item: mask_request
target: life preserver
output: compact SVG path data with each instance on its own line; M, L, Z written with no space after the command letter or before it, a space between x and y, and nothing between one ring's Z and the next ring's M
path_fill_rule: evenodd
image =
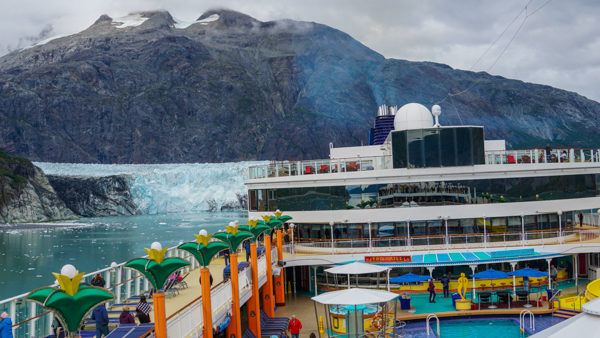
M381 330L383 327L383 319L381 313L378 313L373 317L372 322L372 327L373 327L378 330Z

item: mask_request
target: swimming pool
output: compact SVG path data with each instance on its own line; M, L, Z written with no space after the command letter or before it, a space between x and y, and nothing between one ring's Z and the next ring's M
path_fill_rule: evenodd
M441 320L440 325L441 337L445 338L450 337L458 337L463 338L467 337L496 338L519 338L528 336L528 334L521 334L517 320L510 318L484 318L480 319ZM403 337L408 338L431 338L437 336L435 332L436 328L435 320L430 322L431 332L433 335L427 336L425 328L425 323L421 322L417 323L408 323L405 328Z
M466 320L442 322L440 326L441 330L441 337L462 337L460 338L469 337L503 338L522 337L527 336L520 333L519 323L512 319L483 319L481 320ZM431 326L435 328L435 324Z

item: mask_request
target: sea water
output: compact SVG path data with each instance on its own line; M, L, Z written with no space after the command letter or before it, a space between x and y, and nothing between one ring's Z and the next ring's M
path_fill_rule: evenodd
M222 228L233 219L243 221L248 215L244 212L195 212L150 215L91 218L82 218L70 225L63 223L59 225L40 225L33 228L29 227L0 228L0 300L25 293L35 288L54 283L52 272L58 272L64 264L74 264L80 271L91 272L108 266L113 262L120 263L145 254L143 249L150 246L153 241L160 241L164 247L177 245L180 241L190 241L194 239L193 235L202 229L212 232Z

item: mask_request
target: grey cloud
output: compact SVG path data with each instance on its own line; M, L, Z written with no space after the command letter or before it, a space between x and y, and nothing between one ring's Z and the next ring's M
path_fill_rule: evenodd
M302 1L284 0L259 0L253 1L231 0L206 0L194 1L172 0L92 0L80 1L60 0L46 1L22 0L14 3L0 2L0 53L18 45L29 37L36 36L46 27L53 27L53 34L71 34L87 27L102 14L118 17L133 11L167 9L176 19L192 21L206 10L217 7L225 7L245 13L261 20L290 19L323 23L348 33L369 47L390 58L438 62L462 69L470 69L479 56L517 14L529 0L484 1L466 0L462 1L440 0L413 1L403 0L377 0L373 1L351 0L306 0ZM600 2L591 0L558 1L554 0L528 19L522 30L498 63L490 72L502 76L540 83L578 92L593 99L600 100L600 89L595 83L600 74L600 37L597 20L600 15ZM521 17L474 70L487 70L519 24ZM529 12L542 5L548 0L530 0Z

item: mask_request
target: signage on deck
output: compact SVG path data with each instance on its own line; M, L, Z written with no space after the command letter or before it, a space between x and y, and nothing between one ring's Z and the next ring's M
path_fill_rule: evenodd
M365 263L405 263L413 261L411 256L365 256L364 259Z

